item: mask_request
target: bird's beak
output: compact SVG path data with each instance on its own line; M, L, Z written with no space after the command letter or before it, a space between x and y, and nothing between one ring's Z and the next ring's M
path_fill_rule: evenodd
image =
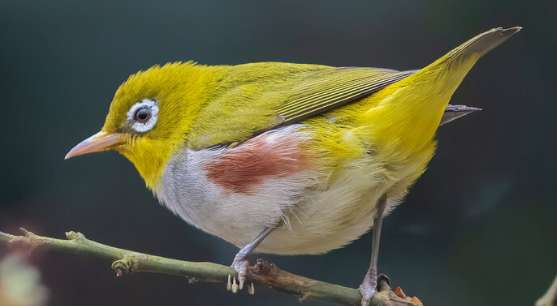
M66 154L65 159L68 159L74 157L91 153L106 151L114 148L125 143L125 139L124 134L118 133L109 133L101 131L84 140L75 146Z

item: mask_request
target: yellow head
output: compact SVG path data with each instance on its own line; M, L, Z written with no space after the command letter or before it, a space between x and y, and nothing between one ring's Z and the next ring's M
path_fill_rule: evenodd
M149 69L130 76L117 90L110 106L109 112L101 131L78 144L66 155L66 159L80 155L109 150L116 150L129 159L135 166L144 179L149 188L155 188L166 164L177 149L184 145L188 132L195 117L207 99L206 92L207 82L210 78L207 67L188 62L167 64L163 66L155 66Z

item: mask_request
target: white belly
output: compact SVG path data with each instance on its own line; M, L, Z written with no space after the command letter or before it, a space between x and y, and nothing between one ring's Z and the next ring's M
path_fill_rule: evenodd
M325 174L312 171L304 171L285 177L270 178L257 188L255 193L246 194L227 191L209 181L203 167L204 163L220 152L212 150L195 151L187 150L170 162L164 174L159 188L155 191L159 199L172 211L186 221L200 229L223 239L240 247L251 241L265 228L283 222L282 226L269 235L257 249L257 252L280 254L317 254L341 247L357 238L368 231L372 225L378 199L392 184L384 180L384 176L378 174L379 169L370 157L353 163L335 175L334 182L327 182Z
M361 236L371 228L377 208L377 200L386 194L389 206L403 197L407 189L423 170L423 166L431 157L434 146L429 147L413 161L407 161L402 165L386 164L370 154L366 154L341 166L316 166L328 161L327 156L319 157L308 167L294 167L289 163L305 160L296 154L299 143L309 140L307 131L297 126L290 126L262 134L237 147L195 151L186 149L176 155L169 163L155 192L162 203L184 220L200 229L241 247L250 242L267 227L281 226L272 232L259 246L256 251L277 254L319 254L341 247ZM260 168L269 160L275 168L299 170L270 175L269 168ZM257 177L257 188L230 188L230 184L244 184ZM214 167L216 161L227 161ZM251 174L245 175L247 170L256 171ZM283 159L275 159L277 154ZM232 176L236 180L226 180ZM239 177L232 175L240 173Z

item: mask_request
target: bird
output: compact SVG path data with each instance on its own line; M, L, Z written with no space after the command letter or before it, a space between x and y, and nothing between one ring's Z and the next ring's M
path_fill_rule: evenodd
M409 189L425 171L436 150L435 134L439 126L481 109L475 107L449 104L451 97L469 71L481 57L522 29L517 27L494 28L475 36L421 69L404 71L365 67L334 67L325 65L276 62L261 62L231 65L203 65L192 61L174 62L155 66L133 74L118 87L111 102L104 124L99 132L77 144L66 154L65 159L96 152L115 150L130 160L160 203L192 226L222 239L240 248L231 265L235 272L228 280L228 289L234 292L241 290L246 282L249 256L252 252L283 255L321 254L343 247L371 230L372 240L370 263L360 287L363 306L368 305L377 291L379 246L383 218L403 200Z

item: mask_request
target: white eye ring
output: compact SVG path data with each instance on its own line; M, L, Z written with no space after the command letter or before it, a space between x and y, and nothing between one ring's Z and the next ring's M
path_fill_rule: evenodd
M131 107L127 113L127 119L131 124L131 128L135 131L141 133L147 132L153 128L157 122L159 109L156 101L149 99L143 99L142 101L138 102ZM150 118L145 122L140 122L135 119L135 115L138 110L143 108L150 109Z

